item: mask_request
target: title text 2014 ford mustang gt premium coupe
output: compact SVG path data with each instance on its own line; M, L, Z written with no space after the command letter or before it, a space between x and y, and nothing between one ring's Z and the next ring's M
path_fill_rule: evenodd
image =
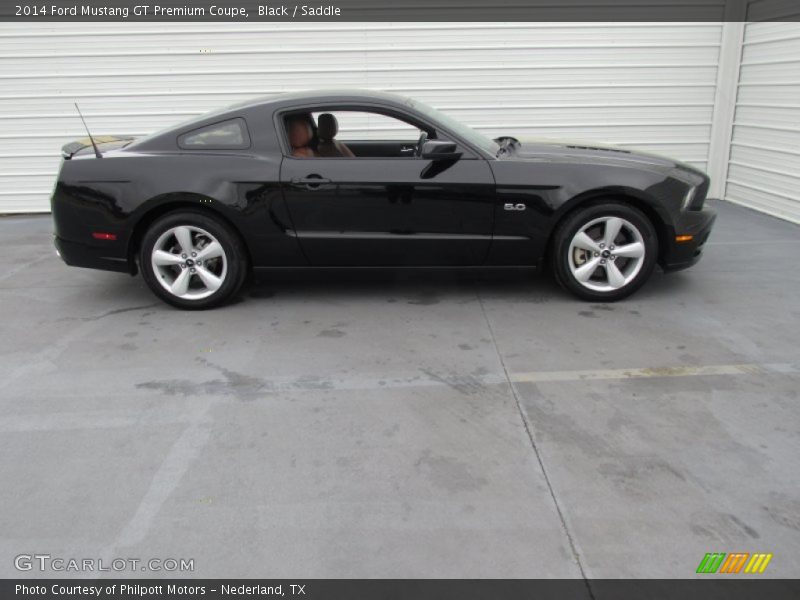
M67 143L52 202L57 248L66 264L141 274L153 291L165 301L181 308L205 308L222 303L236 293L250 270L282 266L550 266L561 285L583 299L608 302L628 296L645 282L658 262L666 271L686 268L698 260L715 215L703 207L710 181L702 172L674 160L610 148L519 142L510 136L491 140L425 104L399 96L364 90L290 94L242 103L139 139L106 136Z

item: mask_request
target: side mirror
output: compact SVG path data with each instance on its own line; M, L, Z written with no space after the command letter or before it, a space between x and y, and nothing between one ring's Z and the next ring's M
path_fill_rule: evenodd
M463 154L456 151L457 146L454 142L435 140L429 140L423 143L421 157L425 159L438 160L458 160Z

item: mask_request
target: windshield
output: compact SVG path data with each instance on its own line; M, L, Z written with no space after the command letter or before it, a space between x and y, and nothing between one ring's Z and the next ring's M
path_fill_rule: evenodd
M498 144L470 127L456 120L444 113L430 106L416 100L406 99L407 104L421 113L433 120L442 124L448 129L471 144L478 147L495 156L499 148Z

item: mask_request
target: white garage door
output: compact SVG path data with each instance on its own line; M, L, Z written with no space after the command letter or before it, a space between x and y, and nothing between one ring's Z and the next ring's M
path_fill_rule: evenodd
M729 165L726 198L800 224L800 23L750 23L746 25Z
M211 24L140 23L20 24L4 23L0 27L0 212L46 211L57 168L59 148L67 141L85 136L72 104L77 99L94 134L144 134L207 110L258 95L322 87L360 87L396 91L427 101L486 133L612 143L671 155L705 168L707 162L722 26L717 23L687 23L389 24Z

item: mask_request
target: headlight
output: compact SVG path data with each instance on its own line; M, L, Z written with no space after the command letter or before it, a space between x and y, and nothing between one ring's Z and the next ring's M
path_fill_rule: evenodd
M684 210L692 210L691 205L697 190L697 186L692 186L688 191L684 199L683 206Z
M703 205L708 188L709 180L704 174L679 167L672 170L670 174L673 178L689 186L683 198L683 210L697 211L702 210Z

